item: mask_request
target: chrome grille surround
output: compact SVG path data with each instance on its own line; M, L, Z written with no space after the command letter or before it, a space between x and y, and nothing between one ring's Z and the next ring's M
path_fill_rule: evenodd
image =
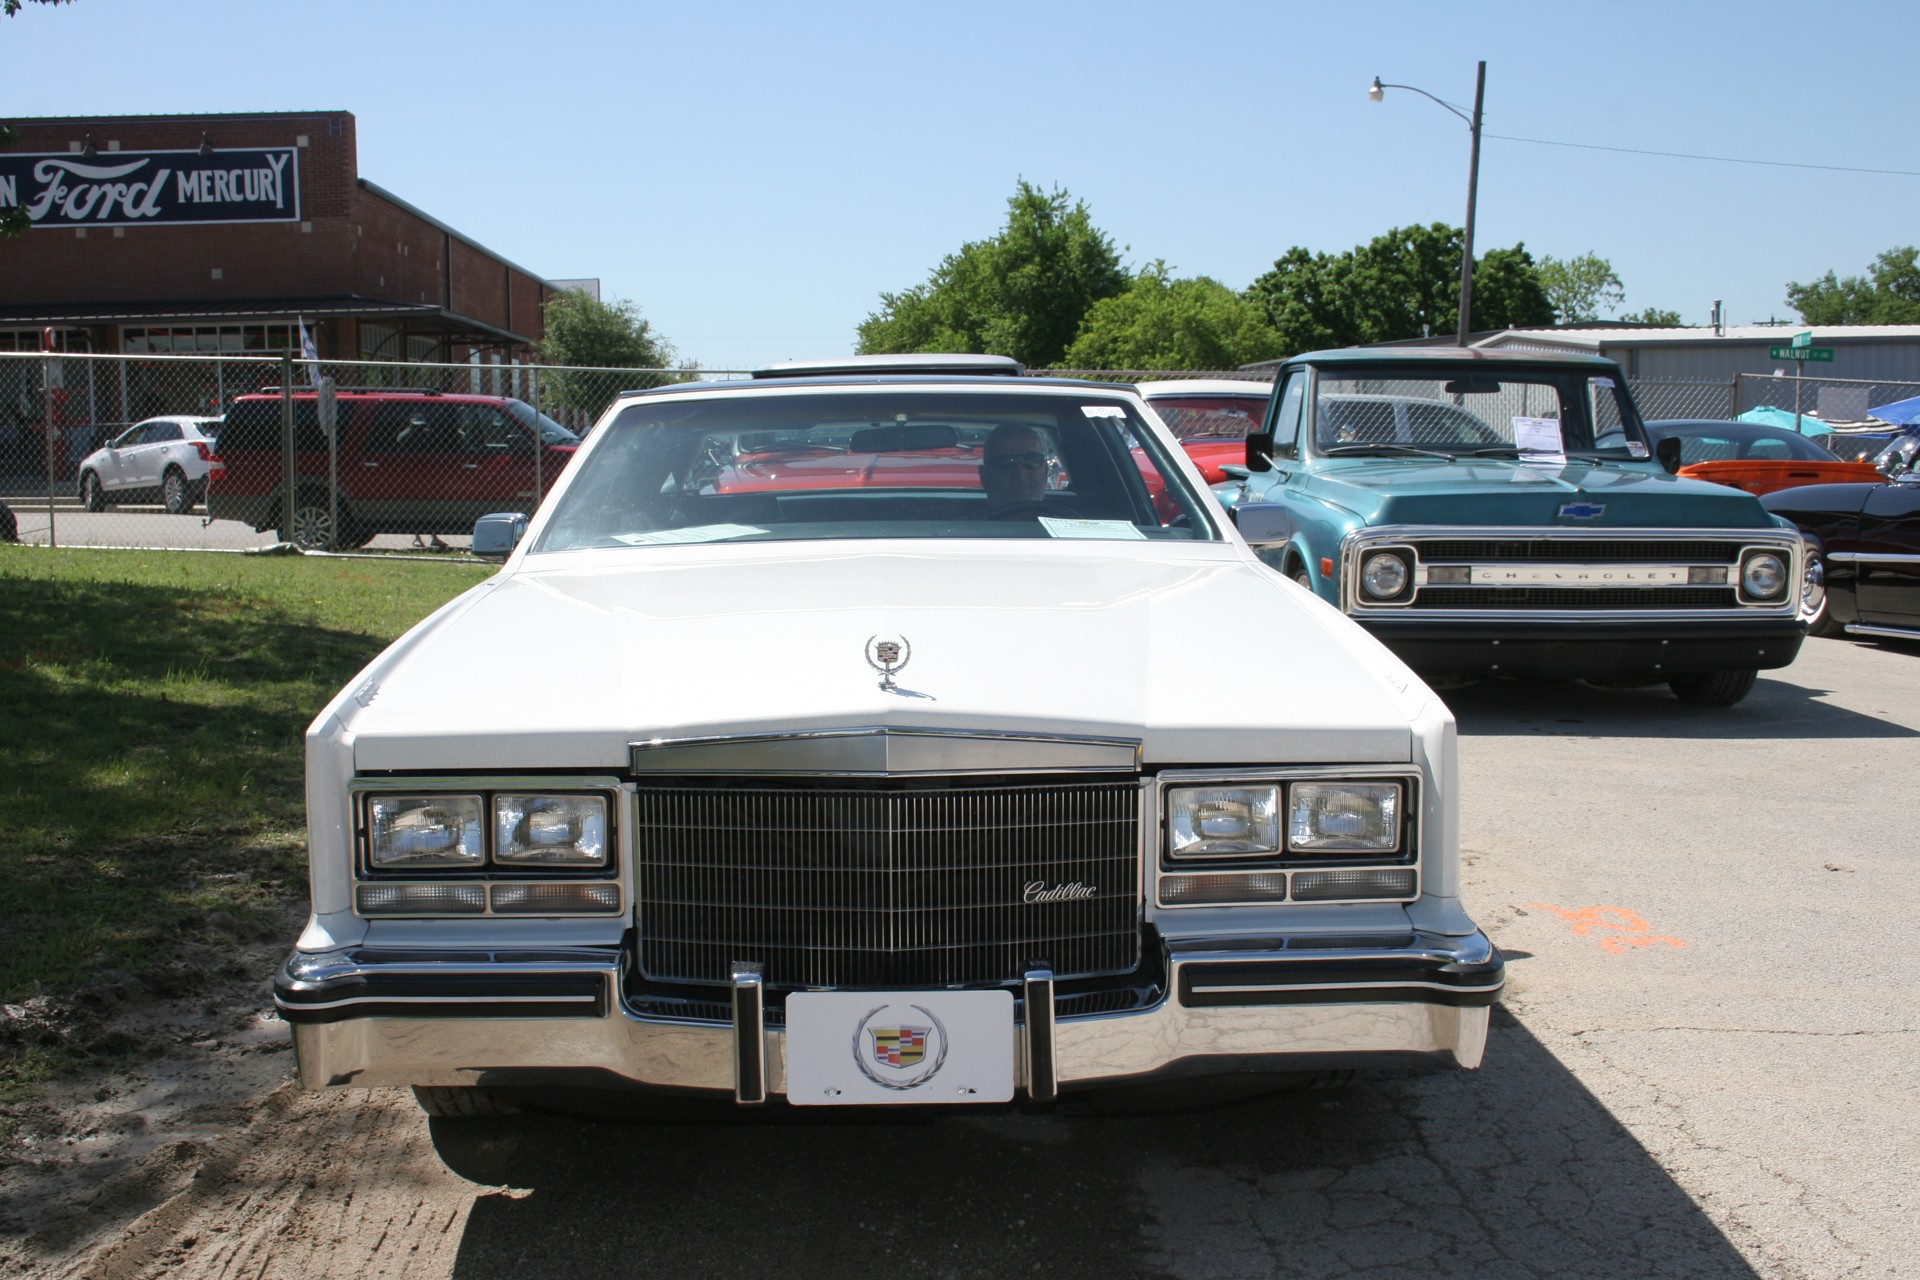
M1556 526L1486 527L1440 526L1377 526L1349 533L1342 541L1340 590L1343 610L1354 617L1419 616L1424 622L1503 617L1545 621L1793 618L1797 613L1799 592L1791 587L1771 602L1743 603L1738 586L1743 558L1756 551L1776 552L1787 561L1789 583L1801 581L1804 543L1797 531L1780 529L1586 529ZM1360 566L1366 555L1383 549L1410 553L1414 563L1413 588L1406 596L1388 603L1366 601L1360 590ZM1432 584L1429 571L1438 565L1521 570L1515 583ZM1683 571L1698 567L1726 568L1729 580L1725 586L1687 585ZM1662 570L1681 571L1682 582L1663 580ZM1637 571L1648 574L1640 583L1620 579Z
M1035 960L1046 960L1061 979L1130 973L1141 961L1143 785L1139 778L1068 775L1050 777L726 777L644 778L637 789L632 822L639 974L651 982L724 983L734 959L761 961L769 987L922 987L1015 984Z

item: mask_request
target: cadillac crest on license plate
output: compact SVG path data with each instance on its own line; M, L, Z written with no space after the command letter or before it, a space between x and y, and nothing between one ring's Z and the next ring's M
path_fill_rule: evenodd
M1014 1095L1014 1000L1008 991L920 991L916 992L795 992L787 998L785 1046L788 1102L793 1105L832 1105L1006 1102Z

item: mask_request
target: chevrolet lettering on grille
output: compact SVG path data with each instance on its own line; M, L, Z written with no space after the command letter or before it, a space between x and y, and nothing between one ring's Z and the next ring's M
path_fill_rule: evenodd
M1470 572L1470 584L1477 586L1525 586L1600 587L1688 585L1689 569L1685 567L1634 565L1474 565Z

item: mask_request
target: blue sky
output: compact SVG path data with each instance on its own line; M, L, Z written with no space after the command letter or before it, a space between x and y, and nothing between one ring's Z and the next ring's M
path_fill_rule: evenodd
M1399 224L1463 219L1469 142L1466 126L1436 105L1404 92L1372 105L1364 91L1375 74L1471 108L1475 60L1488 61L1485 133L1599 146L1920 173L1920 131L1907 78L1880 69L1883 51L1914 46L1920 10L1911 0L1788 8L1750 3L1573 4L1289 3L764 4L751 0L713 8L576 0L510 3L80 0L0 20L0 117L344 109L357 116L360 174L548 279L599 276L606 296L631 298L683 355L714 369L849 352L881 293L921 282L944 254L997 231L1018 178L1069 190L1137 267L1154 259L1243 288L1292 245L1340 252ZM1483 144L1477 246L1608 257L1625 282L1629 310L1657 304L1701 324L1718 297L1735 324L1787 317L1786 282L1864 271L1878 251L1919 241L1920 177L1729 164L1489 139Z

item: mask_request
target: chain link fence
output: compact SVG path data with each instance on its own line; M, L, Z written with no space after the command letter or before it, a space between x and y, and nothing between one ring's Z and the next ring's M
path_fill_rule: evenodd
M569 463L578 441L620 392L683 381L741 378L746 371L575 368L487 363L304 362L285 357L77 355L0 352L0 497L13 509L21 541L55 545L187 549L251 549L288 541L311 550L430 554L464 549L475 518L491 511L533 511ZM1724 419L1761 405L1813 415L1840 426L1833 439L1844 442L1871 408L1920 394L1920 384L1740 374L1717 380L1643 379L1631 384L1644 417ZM1030 375L1129 383L1204 378L1265 383L1268 375L1251 370L1045 370Z

